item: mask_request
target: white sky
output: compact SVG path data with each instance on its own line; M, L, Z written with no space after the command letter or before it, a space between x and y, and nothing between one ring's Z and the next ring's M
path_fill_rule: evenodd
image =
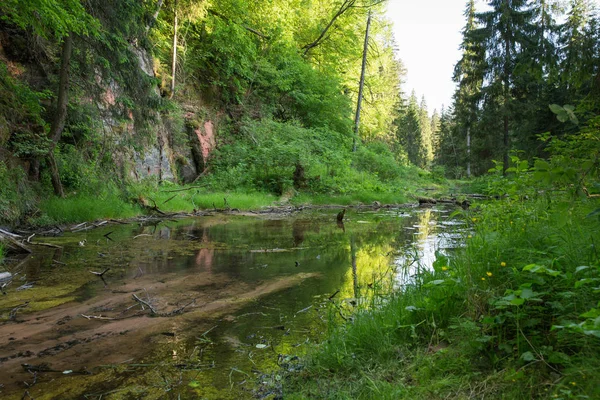
M414 88L419 100L424 94L430 113L435 109L440 111L443 103L446 107L450 105L455 86L452 78L454 66L461 56L459 48L462 39L461 32L466 20L463 15L467 0L388 0L387 15L394 25L394 34L398 49L398 56L403 62L407 70L406 82L402 88L409 96ZM484 0L479 0L475 3L483 9ZM600 6L600 0L594 0L596 4Z

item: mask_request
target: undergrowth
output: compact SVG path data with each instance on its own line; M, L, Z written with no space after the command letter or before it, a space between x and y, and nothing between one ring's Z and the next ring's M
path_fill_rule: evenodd
M600 263L596 241L600 234L598 217L587 217L597 205L587 201L561 201L540 199L525 202L509 200L478 206L479 210L465 213L464 218L470 229L465 237L466 247L448 256L439 254L431 270L425 269L407 286L380 307L358 311L351 321L333 325L330 335L309 358L307 368L299 374L287 378L286 399L375 399L496 398L526 399L535 398L599 398L600 346Z

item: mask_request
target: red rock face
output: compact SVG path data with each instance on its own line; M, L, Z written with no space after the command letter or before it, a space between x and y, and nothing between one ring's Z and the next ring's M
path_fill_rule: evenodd
M214 130L214 126L213 122L209 120L204 123L204 129L196 129L195 132L198 138L200 144L202 155L203 160L205 165L209 155L214 149L216 145Z

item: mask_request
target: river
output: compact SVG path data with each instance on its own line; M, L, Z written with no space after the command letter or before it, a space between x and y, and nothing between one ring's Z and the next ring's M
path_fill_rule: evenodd
M33 238L58 247L35 246L42 250L24 260L7 265L14 279L0 300L0 395L4 399L185 399L189 398L218 399L275 398L281 394L281 372L302 369L302 355L322 339L331 320L349 319L357 307L369 307L370 299L382 298L410 283L420 268L430 268L437 251L448 252L461 244L465 233L460 223L450 218L451 208L403 208L372 210L349 210L344 225L335 223L338 210L324 209L287 215L217 215L194 218L113 225L78 233L67 233L59 237Z

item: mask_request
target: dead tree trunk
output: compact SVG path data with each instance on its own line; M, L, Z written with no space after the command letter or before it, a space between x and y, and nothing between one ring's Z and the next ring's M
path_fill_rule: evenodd
M72 39L72 35L69 35L64 38L62 53L61 65L59 81L58 96L56 114L51 127L50 134L51 144L47 158L50 168L51 178L56 196L64 197L64 190L61 181L56 161L54 157L54 150L60 139L65 125L67 114L69 84L70 62L73 44Z
M357 140L359 133L361 106L364 86L367 58L368 47L369 33L371 18L371 12L369 11L367 22L364 44L362 65L359 85L359 89L355 119L355 127L354 131L353 147L352 151L356 153L357 147Z

